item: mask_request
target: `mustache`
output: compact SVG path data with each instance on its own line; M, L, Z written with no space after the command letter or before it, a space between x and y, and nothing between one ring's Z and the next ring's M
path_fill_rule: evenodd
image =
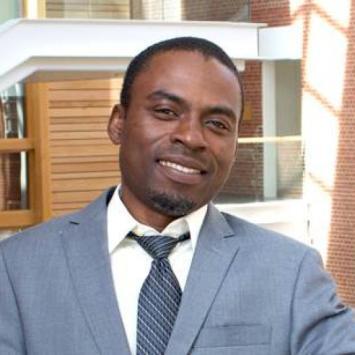
M196 160L203 162L201 163L206 163L207 161L206 153L204 151L191 149L182 144L174 144L160 153L171 155L182 156Z

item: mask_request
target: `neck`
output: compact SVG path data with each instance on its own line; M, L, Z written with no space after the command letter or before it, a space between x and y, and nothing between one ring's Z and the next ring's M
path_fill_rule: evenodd
M160 232L164 230L167 225L178 217L174 217L168 216L158 212L146 205L141 201L135 198L128 190L121 186L120 197L125 206L130 213L138 222L151 227Z

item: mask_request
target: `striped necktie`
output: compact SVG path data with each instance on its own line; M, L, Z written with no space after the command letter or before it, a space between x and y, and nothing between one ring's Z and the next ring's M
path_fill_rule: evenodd
M173 248L180 242L186 240L190 237L189 232L177 238L159 235L140 237L131 232L127 236L136 240L145 251L151 255L153 259L150 271L144 282L139 295L138 308L137 331L137 355L163 355L166 349L175 321L177 315L182 294L181 288L169 262L168 257Z

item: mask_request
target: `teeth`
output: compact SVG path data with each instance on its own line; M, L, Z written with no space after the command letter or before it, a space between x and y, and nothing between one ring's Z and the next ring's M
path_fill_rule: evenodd
M160 164L164 166L168 167L187 174L200 174L200 171L195 169L189 168L186 167L172 162L166 161L160 161Z

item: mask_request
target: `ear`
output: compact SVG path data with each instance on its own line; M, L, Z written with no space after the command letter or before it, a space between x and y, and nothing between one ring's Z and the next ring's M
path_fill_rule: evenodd
M117 104L113 107L112 112L109 121L107 129L108 134L113 144L118 145L121 143L121 137L123 129L125 116L125 111L123 107L119 104Z
M237 160L238 148L238 143L236 143L234 155L234 160L236 161Z
M237 159L237 157L239 149L239 142L238 144L239 136L239 132L237 132L237 136L235 141L234 144L234 163ZM238 127L237 128L238 130Z

